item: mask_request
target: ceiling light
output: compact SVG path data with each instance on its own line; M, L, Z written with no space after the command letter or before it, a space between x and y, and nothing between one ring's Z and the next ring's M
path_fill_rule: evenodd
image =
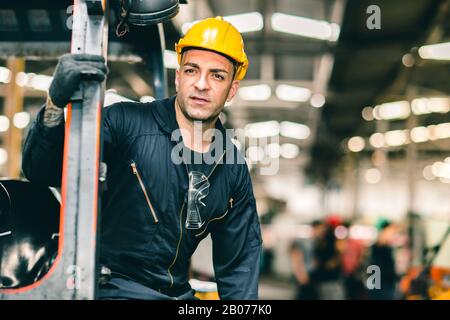
M379 120L406 119L410 114L410 106L408 101L398 101L394 102L386 103L376 106L374 110L374 117Z
M179 65L178 62L178 57L176 51L166 50L164 52L164 64L166 68L171 69L177 69Z
M27 127L30 121L30 114L27 112L19 112L15 114L13 118L13 122L14 126L20 129Z
M381 173L378 169L374 168L373 168L366 170L365 177L366 181L370 184L375 184L381 181Z
M240 33L244 33L258 31L263 29L264 24L264 20L262 14L258 12L249 12L251 13L246 13L234 15L226 16L222 17L227 21L230 22ZM200 20L196 20L196 21L184 23L182 26L182 33L186 34L189 29Z
M271 95L271 87L266 84L260 84L262 85L249 86L245 87L241 87L238 92L239 97L244 100L253 101L264 101L269 99Z
M373 108L371 107L365 107L362 111L362 116L364 120L368 121L372 121L374 119L373 112Z
M420 47L418 52L420 57L423 59L442 60L450 60L450 42L446 42L448 43L442 43L438 44L428 45Z
M428 131L426 127L420 126L422 127L417 127L412 129L410 134L412 142L419 143L428 141Z
M5 83L9 83L11 79L11 72L8 68L2 67L0 67L0 82Z
M289 143L285 143L281 145L280 152L281 156L286 159L293 159L299 155L300 151L298 146L294 144Z
M443 139L450 138L450 123L441 123L443 124L438 124L434 129L434 133L437 138L439 139Z
M450 111L450 102L448 98L441 98L436 97L432 98L422 98L414 99L411 105L413 113L417 115L433 113L446 113Z
M6 164L6 163L8 159L8 153L4 148L0 148L0 165L2 165Z
M301 36L323 40L335 41L339 38L340 29L339 25L325 21L296 16L280 13L274 13L271 18L271 23L273 30L277 31Z
M140 102L145 103L149 103L155 101L155 98L151 96L143 96L140 98Z
M310 135L310 130L308 126L298 123L287 121L283 121L280 125L280 133L282 136L297 139L307 139Z
M232 24L240 33L244 33L258 31L262 30L264 25L263 17L261 13L257 12L252 12L250 13L245 13L236 15L226 16L225 15L224 19Z
M245 132L246 136L254 138L259 138L279 135L280 130L280 126L278 122L273 120L273 121L260 122L256 123L252 123L245 126Z
M281 100L287 101L302 102L308 101L311 96L311 90L306 88L293 86L289 85L282 84L277 86L276 91L276 96Z
M380 148L384 146L385 142L385 138L383 134L381 133L375 133L371 135L369 139L370 144L375 148Z
M259 162L263 160L265 156L265 153L262 147L254 146L252 146L247 149L247 158L253 163Z
M3 115L0 115L0 132L6 132L9 128L10 122L8 117Z
M406 144L408 140L407 135L407 130L392 130L394 131L389 131L385 133L385 140L387 145L390 146L400 146Z
M348 142L348 149L353 152L359 152L363 150L365 146L365 142L363 138L358 136L356 136L351 138L350 138Z
M319 94L314 94L311 98L310 102L312 106L316 108L320 108L325 105L326 100L324 96L325 95Z
M429 165L427 166L423 169L423 176L426 180L430 181L435 179L435 176L432 171L432 166Z
M280 145L277 143L271 143L266 146L266 154L271 158L279 158L280 154Z
M28 86L36 90L44 91L48 91L48 90L53 79L53 77L45 75L35 75L31 77L29 77Z

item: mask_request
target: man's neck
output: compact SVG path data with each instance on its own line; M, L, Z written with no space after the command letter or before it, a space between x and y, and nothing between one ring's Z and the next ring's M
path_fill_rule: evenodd
M181 131L183 138L184 143L188 148L197 152L203 153L208 151L211 144L213 130L208 129L214 129L217 118L213 121L204 122L200 121L194 121L187 119L181 110L177 100L175 101L176 120Z

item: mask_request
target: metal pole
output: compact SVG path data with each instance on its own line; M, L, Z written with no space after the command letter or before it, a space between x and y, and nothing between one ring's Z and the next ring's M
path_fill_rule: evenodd
M62 188L62 199L58 253L56 260L48 274L42 279L28 287L0 292L0 299L95 299L97 283L97 239L99 232L97 227L98 197L98 174L101 157L101 113L103 104L104 86L96 82L84 81L68 108L65 137ZM101 55L106 53L107 40L106 35L108 10L107 1L97 0L74 0L74 9L71 53L87 53Z

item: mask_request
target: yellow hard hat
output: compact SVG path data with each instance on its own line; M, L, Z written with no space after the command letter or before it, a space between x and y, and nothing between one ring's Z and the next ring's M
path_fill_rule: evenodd
M248 68L249 63L244 49L244 45L242 37L238 30L228 22L224 20L221 16L214 17L203 20L195 24L189 29L184 37L174 46L178 56L178 62L181 63L182 50L186 47L196 47L214 51L227 56L236 61L237 65L235 76L235 80L242 80L244 77Z

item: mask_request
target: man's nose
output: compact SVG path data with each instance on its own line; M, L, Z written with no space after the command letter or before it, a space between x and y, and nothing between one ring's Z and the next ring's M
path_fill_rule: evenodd
M209 89L209 83L206 75L200 75L195 83L195 86L197 90L203 91Z

